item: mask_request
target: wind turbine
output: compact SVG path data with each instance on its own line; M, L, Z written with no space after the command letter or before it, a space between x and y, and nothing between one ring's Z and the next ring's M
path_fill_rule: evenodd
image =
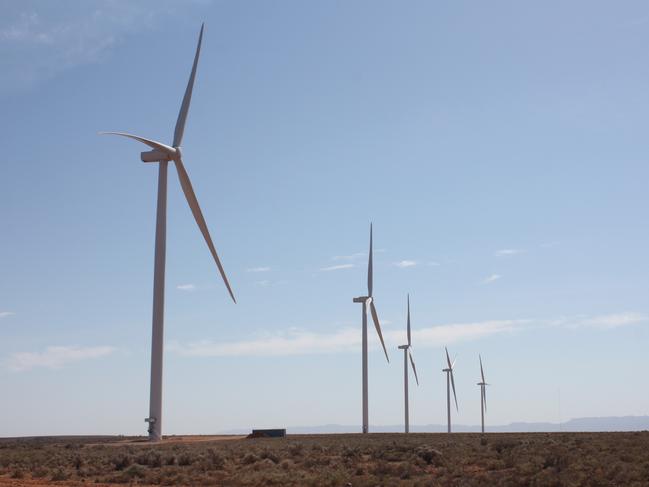
M404 392L405 414L405 433L409 433L409 410L408 377L408 357L418 386L419 384L416 369L411 349L411 333L410 310L409 295L408 293L407 302L407 344L399 346L398 348L404 350Z
M454 364L455 366L456 359L451 363L448 351L446 347L445 347L447 362L447 368L443 369L447 376L447 413L448 433L451 433L451 408L450 391L452 386L454 401L455 399L456 410L459 410L458 407L455 387L454 383L453 370Z
M486 405L486 388L489 384L485 380L482 361L479 354L480 366L481 378L481 382L477 383L481 389L481 430L483 434L485 432L484 419L484 415L486 411L487 406Z
M373 299L373 269L372 246L372 224L370 227L370 242L368 266L368 295L359 297L353 298L353 303L362 303L362 413L363 421L362 432L367 434L369 430L368 407L368 357L367 324L367 312L369 307L375 327L383 348L386 358L389 364L389 359L384 342L378 317Z
M110 134L130 138L149 146L152 150L140 153L142 162L159 163L154 268L152 336L150 407L149 417L144 420L148 423L149 440L156 441L162 439L162 383L163 361L164 311L164 298L166 243L167 170L169 161L174 162L182 189L194 217L211 253L232 300L236 303L232 290L214 246L201 210L182 159L181 144L191 99L200 52L204 23L201 27L192 68L175 127L173 142L171 146L139 136L121 132L101 132L101 134Z

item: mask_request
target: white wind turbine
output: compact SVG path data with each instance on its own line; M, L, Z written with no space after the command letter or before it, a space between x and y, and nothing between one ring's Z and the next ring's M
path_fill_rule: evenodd
M201 28L192 68L176 124L172 146L138 136L120 132L102 132L102 134L111 134L130 138L149 146L152 150L141 153L141 161L152 163L159 163L155 247L153 299L152 338L150 404L149 418L144 419L149 425L148 431L150 440L157 441L162 438L162 383L163 361L164 311L164 295L166 240L167 170L169 161L174 162L181 186L190 208L232 299L236 303L232 290L214 246L182 159L181 144L193 89L202 40L204 23Z
M381 342L386 358L389 364L389 359L382 335L381 329L373 299L373 271L372 248L372 224L370 227L370 242L368 266L368 295L359 297L353 298L353 302L358 303L362 303L362 412L363 422L362 433L368 433L369 429L368 398L368 357L367 324L367 312L369 307L376 330Z
M457 400L453 374L453 368L455 364L456 359L451 363L447 348L445 347L447 363L447 368L443 369L447 376L447 421L448 427L447 429L448 433L451 433L451 408L450 391L452 387L456 408L458 410Z
M404 350L404 393L405 415L405 433L409 433L409 404L408 381L408 359L410 359L411 366L418 386L419 384L416 369L411 349L411 329L410 310L409 295L408 293L407 302L407 344L399 346L398 348Z
M477 383L481 389L481 430L483 434L485 430L484 416L487 408L486 403L486 388L489 384L485 380L482 361L479 354L480 366L481 378L481 382Z

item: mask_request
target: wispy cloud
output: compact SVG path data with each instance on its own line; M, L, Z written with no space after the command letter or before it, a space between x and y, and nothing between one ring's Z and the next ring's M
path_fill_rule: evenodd
M110 346L81 347L75 346L52 346L46 348L44 352L20 352L12 354L7 361L7 365L11 370L18 371L24 371L40 367L52 369L58 369L64 366L75 362L102 357L112 354L116 349Z
M579 316L571 318L561 318L552 322L555 325L567 326L573 328L589 327L603 329L613 329L635 324L645 323L649 321L649 317L641 313L633 312L622 312L624 313L608 314L591 317L585 316Z
M361 346L361 332L356 328L345 328L329 333L318 333L294 329L243 341L224 343L216 343L209 341L196 342L183 345L177 342L170 343L166 349L184 356L254 356L297 355L327 353L338 353L355 351ZM415 330L417 348L439 347L459 341L481 338L490 335L512 331L519 325L526 322L523 320L511 320L507 321L488 321L475 323L453 324ZM404 342L405 332L401 330L384 331L384 338L389 347ZM373 338L371 342L373 349L380 347L378 340Z
M261 280L259 281L255 281L255 285L257 285L263 287L267 287L271 285L271 281L269 280Z
M496 257L501 257L514 255L524 253L525 251L521 249L507 248L509 249L502 249L495 252Z
M366 256L367 254L363 252L358 252L353 254L347 255L339 255L331 257L331 260L336 261L350 261L354 260L359 259Z
M425 265L436 267L441 265L441 264L435 261L430 261Z
M560 243L557 241L550 241L552 242L547 242L540 245L541 248L550 248L558 246Z
M271 267L267 266L262 266L258 267L254 267L246 269L246 272L258 273L261 272L267 272L271 270Z
M15 313L10 311L0 311L0 319L5 318L10 316L15 315Z
M356 267L355 264L349 263L347 264L340 264L321 268L320 271L325 271L325 272L351 268Z
M502 276L498 274L493 274L482 280L482 284L490 284L502 278Z
M176 289L189 292L196 290L196 286L193 284L190 283L186 284L181 284L176 286Z
M57 7L46 5L37 9L26 5L20 9L21 2L15 2L16 8L3 8L3 17L0 21L0 57L4 58L3 76L0 80L0 88L20 89L22 85L29 85L49 78L69 68L98 61L111 49L132 33L151 29L163 18L172 15L179 7L171 0L146 0L135 2L117 2L113 0L95 0L91 2L74 2L74 8L67 9L64 16Z
M395 262L394 265L400 268L407 268L416 266L418 264L416 261L412 260L400 260L402 261Z
M238 341L217 343L207 340L184 344L177 342L170 342L166 350L185 356L205 357L234 356L278 356L357 352L361 344L361 333L357 327L347 327L328 333L307 331L293 328ZM507 320L491 320L463 323L454 323L413 329L413 342L417 349L428 348L438 348L451 344L475 340L502 334L520 332L534 328L547 328L560 325L568 327L587 326L598 328L612 328L649 321L646 315L631 312L596 316L583 316L550 320L515 319ZM384 339L389 350L405 341L405 330L385 330ZM370 339L370 346L376 350L381 349L378 340L373 333Z

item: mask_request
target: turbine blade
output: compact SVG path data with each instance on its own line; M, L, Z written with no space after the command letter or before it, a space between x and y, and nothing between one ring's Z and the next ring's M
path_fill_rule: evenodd
M201 27L193 64L191 72L183 99L176 124L174 134L173 146L176 147L180 146L182 141L186 120L191 100L196 71L199 58L204 26L204 22Z
M213 243L211 237L198 202L182 160L179 159L175 161L179 180L183 191L194 217L214 259L220 273L231 297L236 304L236 300Z
M419 385L419 383L416 369L412 353L410 350L408 351L410 362L412 367L413 373L414 373L417 385Z
M453 393L456 406L456 410L458 410L459 412L458 406L456 394L456 391L454 383L454 377L452 369L450 372L450 376Z
M175 152L173 148L168 146L165 144L138 136L132 134L120 132L99 132L99 135L116 135L133 139L142 143L154 149L158 150L167 154L171 157Z
M482 381L483 383L487 382L485 380L483 369L483 366L480 354L479 356L480 364L480 368Z
M369 249L368 272L368 296L371 297L373 296L373 253L372 249L373 245L372 234L372 223L370 229L370 245Z
M410 308L409 295L408 293L407 302L407 342L410 347L411 344L411 329L410 312Z
M382 334L380 325L378 317L375 306L372 299L370 302L370 308L373 321L375 325L376 330L381 342L386 358L389 364L389 359L387 351Z
M457 355L456 355L452 363L451 364L450 368L453 369L457 360Z
M449 355L447 348L445 347L447 362L449 370L450 369L452 369L452 366Z

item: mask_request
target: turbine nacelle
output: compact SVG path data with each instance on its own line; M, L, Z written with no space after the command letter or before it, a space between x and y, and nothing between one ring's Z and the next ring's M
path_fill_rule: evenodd
M181 159L182 155L180 147L174 148L170 147L169 150L162 151L156 149L149 151L141 152L141 161L147 163L151 163L169 161L175 161Z

